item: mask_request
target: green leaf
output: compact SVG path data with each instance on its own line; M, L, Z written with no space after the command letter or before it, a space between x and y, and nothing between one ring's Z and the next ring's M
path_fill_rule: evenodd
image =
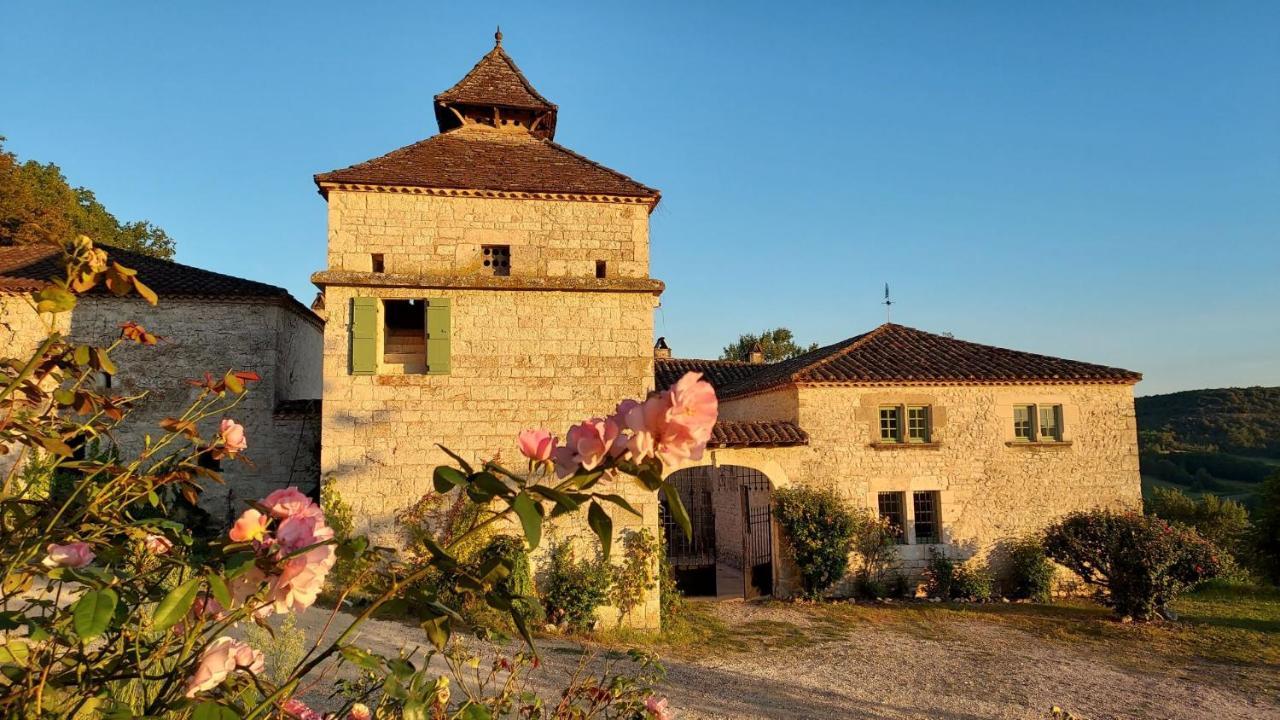
M427 706L423 701L417 700L413 700L405 702L401 711L403 720L428 720Z
M529 492L539 495L555 503L559 506L565 507L567 511L577 510L581 503L572 496L557 489L545 486L532 486L528 488Z
M179 585L167 594L157 606L152 618L153 627L158 630L165 630L173 626L189 612L195 600L202 581L201 577L193 577Z
M245 390L244 382L230 370L224 375L223 382L229 391L237 395L243 394Z
M76 304L76 297L65 289L52 284L33 294L37 304L37 311L41 313L59 313L68 311L74 308Z
M255 557L254 553L248 552L234 553L226 559L224 563L224 573L227 580L233 580L252 569L255 563Z
M510 614L513 622L521 636L536 656L537 652L532 635L529 629L526 621L524 603L514 605L511 609Z
M421 623L421 627L426 633L428 638L438 650L443 651L447 645L451 632L451 620L447 615L429 619Z
M9 640L0 645L0 664L8 664L25 665L30 655L30 651L28 646L23 640Z
M361 669L371 672L376 672L381 669L382 658L365 650L352 646L344 646L340 651L343 659Z
M89 365L91 348L87 345L81 345L76 347L73 354L73 358L76 364L80 366L84 366Z
M496 476L487 472L480 472L471 477L472 488L478 488L485 493L491 496L511 497L515 493L507 484L503 482Z
M242 716L233 709L224 705L215 702L207 701L196 706L192 715L192 720L238 720Z
M687 538L692 539L692 532L691 521L687 512L680 498L678 490L669 482L663 482L661 486L662 490L668 501L668 511L673 515L677 522L683 530Z
M530 550L538 548L541 536L543 517L543 508L532 500L526 492L520 492L511 503L511 507L520 519Z
M607 560L610 555L613 530L612 520L604 509L598 503L593 501L590 505L588 512L588 524L598 537L601 544L603 557Z
M75 604L72 609L74 631L83 640L90 640L102 634L107 628L110 622L118 601L118 597L115 592L109 589L87 591Z
M433 472L433 484L436 492L443 494L449 492L455 487L466 485L466 475L455 468L448 466L442 465L436 467Z
M439 448L453 459L462 468L463 472L470 476L474 471L470 464L465 461L462 457L443 445L437 444Z
M481 705L470 703L462 708L456 717L459 720L492 720L492 715L490 710Z
M208 579L211 593L216 601L224 608L231 608L233 604L233 598L222 576L217 574L211 574Z
M642 518L642 514L626 501L622 496L615 494L594 494L596 498L610 502L615 504L634 515Z

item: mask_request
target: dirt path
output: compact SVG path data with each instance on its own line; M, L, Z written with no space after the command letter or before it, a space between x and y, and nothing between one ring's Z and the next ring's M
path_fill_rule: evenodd
M1280 669L1197 662L1134 665L1133 658L1118 658L1089 644L1056 642L998 623L961 618L947 621L944 627L903 624L837 624L802 606L732 602L715 604L707 610L725 629L722 648L714 640L691 657L667 656L668 680L663 689L682 718L773 718L802 720L818 718L923 718L953 720L988 718L1045 718L1054 704L1090 720L1117 718L1164 718L1220 720L1280 718ZM540 641L545 662L538 684L557 688L578 664L579 646L562 641ZM395 622L371 622L362 634L360 645L388 651L424 643L420 630ZM309 631L316 632L321 613L306 613Z

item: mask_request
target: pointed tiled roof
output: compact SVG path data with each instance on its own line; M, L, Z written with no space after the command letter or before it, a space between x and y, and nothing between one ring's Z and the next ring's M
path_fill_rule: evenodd
M507 132L481 125L470 125L437 135L371 160L342 169L315 175L317 184L335 183L455 189L472 189L523 192L658 198L660 193L624 175L592 161L552 141L521 132Z
M655 358L655 387L660 390L666 389L673 385L688 372L699 372L703 374L703 378L718 391L759 372L765 365L733 360L715 360L676 358Z
M536 110L553 110L557 107L540 94L525 77L511 57L503 50L499 32L498 40L493 49L481 58L471 70L455 85L435 96L437 103L455 103L471 105L496 106Z
M1142 379L1140 373L1118 368L968 342L895 324L887 323L870 332L809 352L792 359L772 364L756 366L757 370L716 389L721 398L740 397L787 385L851 385L928 384L951 385L976 384L1050 384L1135 383Z

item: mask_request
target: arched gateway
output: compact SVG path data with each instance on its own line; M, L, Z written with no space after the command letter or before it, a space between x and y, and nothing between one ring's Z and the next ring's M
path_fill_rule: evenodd
M772 484L766 473L754 468L735 465L711 465L678 470L667 478L676 488L689 514L693 533L688 537L673 517L664 498L659 506L667 556L682 591L689 595L752 598L773 593L775 574L774 561L774 534L771 507Z

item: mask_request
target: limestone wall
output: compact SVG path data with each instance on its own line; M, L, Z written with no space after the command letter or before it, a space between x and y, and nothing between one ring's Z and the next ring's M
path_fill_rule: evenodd
M605 260L607 277L649 277L648 207L640 204L448 197L334 190L329 191L329 271L372 272L372 253L384 254L386 273L411 275L424 273L469 274L484 272L482 245L510 245L511 276L566 277L596 277L596 261Z
M185 380L211 372L218 376L230 369L255 371L263 378L228 415L245 425L249 444L246 456L253 462L223 461L224 486L208 486L201 505L222 520L244 509L239 500L255 498L290 483L313 487L317 477L296 469L315 467L315 422L309 439L296 421L277 422L273 412L283 380L280 327L293 326L295 343L306 346L305 334L311 334L313 346L321 331L314 325L283 320L280 315L293 312L274 303L165 298L155 308L138 299L92 296L83 298L72 314L70 337L75 341L106 345L118 337L120 323L131 319L164 339L154 348L125 343L112 354L120 372L112 378L112 391L122 394L148 393L138 409L127 420L116 438L130 452L139 450L146 434L157 435L159 420L182 412L198 393ZM317 377L305 378L305 362L290 366L293 388L319 385ZM207 437L216 433L216 418L201 429Z

